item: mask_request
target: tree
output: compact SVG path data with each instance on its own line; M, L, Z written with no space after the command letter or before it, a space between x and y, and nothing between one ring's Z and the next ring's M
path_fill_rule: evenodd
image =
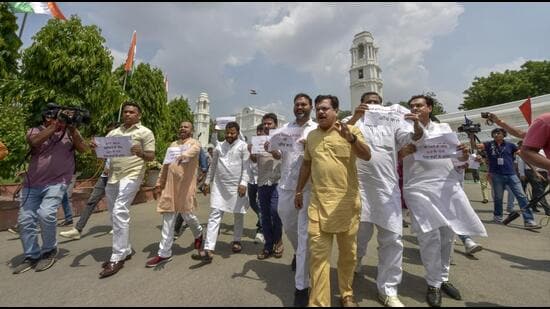
M492 72L486 77L475 77L470 87L463 92L465 96L463 104L460 105L459 109L466 110L495 105L526 98L529 96L537 96L550 93L550 61L528 61L521 66L520 70L507 70L504 72Z
M18 26L16 22L16 17L9 9L7 2L0 2L0 79L4 79L17 74L17 60L20 58L19 49L21 47L22 43L16 33Z
M352 115L352 112L348 110L341 110L339 111L337 116L338 120L340 120L344 119L344 118Z
M175 140L178 136L177 132L180 126L181 122L185 121L193 123L193 114L188 104L188 100L182 96L172 99L168 104L168 111L170 118L170 123L168 126L168 130L173 135L171 140Z

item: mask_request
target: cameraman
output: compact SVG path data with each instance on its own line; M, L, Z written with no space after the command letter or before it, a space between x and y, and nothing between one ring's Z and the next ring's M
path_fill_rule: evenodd
M71 180L75 166L74 151L84 152L89 149L76 127L67 124L59 119L60 113L71 113L70 111L58 110L49 110L43 114L43 124L38 127L32 128L27 132L26 139L31 148L31 159L27 173L23 183L21 198L21 206L18 218L18 222L25 259L13 270L13 274L19 274L34 268L38 271L43 271L51 267L56 262L55 258L58 252L56 237L56 218L57 210ZM42 236L42 249L38 243L38 223L40 224Z
M508 185L518 201L524 220L524 227L527 229L538 229L542 227L535 223L533 214L530 208L526 208L528 201L514 168L514 156L519 150L515 144L505 141L506 131L501 128L496 128L491 131L491 135L494 140L490 142L486 142L482 144L477 144L478 150L485 150L488 159L489 167L489 172L492 182L494 197L494 221L497 223L503 223L503 211L502 202L505 185Z

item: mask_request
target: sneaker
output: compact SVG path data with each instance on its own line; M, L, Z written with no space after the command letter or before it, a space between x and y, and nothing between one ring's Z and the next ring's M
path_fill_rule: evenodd
M526 222L524 225L525 228L528 229L541 229L542 227L536 223L532 221L530 222Z
M482 250L483 248L483 247L475 243L472 239L468 238L465 242L465 250L466 254L471 255Z
M494 216L493 220L494 222L499 224L503 223L503 217L501 216Z
M379 293L378 296L378 300L386 307L405 307L404 305L399 299L397 295L393 296L389 296Z
M441 291L445 292L448 296L456 300L460 300L462 299L459 290L450 283L448 281L441 283Z
M57 224L58 227L72 226L73 224L73 220L65 220Z
M307 288L300 290L299 289L295 289L294 298L294 307L306 307L308 306L309 298L309 289Z
M253 242L258 243L264 244L265 243L265 239L263 234L259 232L257 233L256 233L255 237L255 241Z
M76 228L72 228L72 229L65 231L59 233L60 236L71 239L75 240L79 240L81 236L81 233Z
M160 264L168 262L172 260L172 256L164 258L157 255L148 261L146 263L146 267L150 268L153 267L154 267Z
M56 256L58 253L58 249L56 248L52 250L43 254L42 254L41 258L38 262L35 269L36 272L44 271L48 269L53 266L53 265L56 261Z
M35 259L27 257L19 264L19 265L14 268L12 273L15 274L20 274L25 272L35 267L39 260L40 259Z
M426 295L426 299L428 303L431 307L441 307L441 291L439 288L431 286L428 285L427 293Z
M11 234L19 235L18 226L14 226L9 228L8 227L8 232L13 233Z

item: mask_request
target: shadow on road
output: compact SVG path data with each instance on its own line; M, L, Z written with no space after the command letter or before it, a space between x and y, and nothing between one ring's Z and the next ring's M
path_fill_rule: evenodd
M500 255L504 259L520 265L512 265L509 267L519 269L528 270L543 271L550 272L550 260L536 260L514 255L503 252L490 249L484 248L485 251L491 252Z

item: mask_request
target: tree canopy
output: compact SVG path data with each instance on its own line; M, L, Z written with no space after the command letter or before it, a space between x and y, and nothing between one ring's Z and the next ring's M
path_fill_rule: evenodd
M15 16L9 9L8 4L4 2L0 2L0 80L17 74L17 62L20 57L19 51L18 51L22 44L22 42L16 34L18 27Z

